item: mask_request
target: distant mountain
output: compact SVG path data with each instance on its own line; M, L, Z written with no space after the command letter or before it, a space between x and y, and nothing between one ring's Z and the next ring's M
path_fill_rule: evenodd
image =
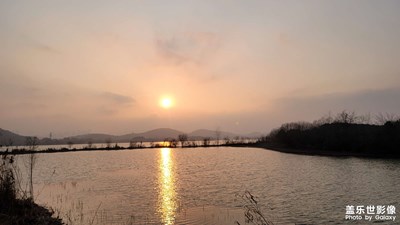
M16 134L10 131L6 130L0 128L0 144L1 146L18 145L25 145L27 137L28 136L24 136Z
M72 143L77 144L85 144L90 142L95 143L105 143L109 141L112 142L117 142L117 138L118 136L106 134L98 133L92 133L90 134L86 134L68 137L61 139L59 139L62 144Z
M84 140L86 141L99 142L105 142L109 140L113 142L128 142L132 140L139 141L159 141L163 140L167 138L177 138L179 134L182 134L183 132L172 129L166 128L162 128L158 129L151 130L143 133L134 133L117 136L115 135L111 135L98 133L79 135L66 138L70 140L75 143L75 142L80 143Z
M131 134L128 134L117 136L115 138L116 141L121 142L128 142L132 140L139 141L145 141L145 138L139 134L133 133L129 133Z
M94 141L101 140L103 142L108 139L115 139L116 136L107 134L97 133L92 133L90 134L79 135L71 137L70 137L71 139L84 140L90 140Z
M184 132L178 130L167 128L160 128L141 133L132 133L118 136L98 133L81 135L65 138L74 143L79 143L83 144L88 142L88 141L100 143L103 143L109 140L112 142L128 142L132 140L137 141L162 141L166 139L177 139L180 134L184 134ZM199 129L187 134L190 140L201 140L207 137L215 139L217 134L215 130ZM220 138L222 139L227 137L231 139L237 137L247 137L251 138L263 136L259 133L253 133L246 135L241 135L229 132L220 131Z
M170 139L179 137L177 136L184 133L183 132L176 130L168 128L159 128L161 129L157 129L153 130L138 134L135 135L138 137L143 137L147 139L158 140L163 140L168 138Z
M85 144L89 142L96 143L104 143L108 141L115 143L116 142L128 142L132 140L137 142L144 141L162 141L166 139L177 139L180 134L184 134L184 132L168 128L160 128L141 133L133 133L122 135L113 135L101 133L94 133L78 135L64 138L60 139L54 139L46 138L40 139L39 144L45 145L62 144L72 143L77 144ZM0 128L0 145L25 145L26 140L27 136L22 136ZM201 140L205 138L215 139L218 133L214 130L200 129L194 131L190 133L185 133L189 136L189 140ZM263 136L259 133L253 133L246 135L241 135L229 132L221 131L219 133L220 139L228 138L232 139L238 137L246 137L251 138Z
M249 133L241 136L244 136L242 137L253 138L259 138L263 136L266 136L266 134L263 134L259 132L251 132L253 133Z
M214 139L217 137L217 132L216 130L198 129L200 130L196 130L188 134L189 136L195 139L208 137ZM229 132L219 131L219 135L221 139L226 138L224 137L233 138L237 136L242 136L237 134Z

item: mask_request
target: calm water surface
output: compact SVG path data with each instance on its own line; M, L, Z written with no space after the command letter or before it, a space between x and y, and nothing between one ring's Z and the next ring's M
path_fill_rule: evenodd
M53 208L69 224L122 224L233 224L237 221L244 225L243 200L237 196L247 190L258 197L260 207L265 215L276 224L342 224L347 223L372 224L372 223L349 221L344 220L346 205L395 205L399 211L400 194L399 190L400 178L400 160L391 160L308 156L288 154L253 148L234 148L221 147L217 148L173 149L168 148L121 151L103 151L39 154L34 173L36 198L38 202ZM23 166L24 156L18 156L18 160ZM398 219L394 222L385 222L381 224L396 224Z

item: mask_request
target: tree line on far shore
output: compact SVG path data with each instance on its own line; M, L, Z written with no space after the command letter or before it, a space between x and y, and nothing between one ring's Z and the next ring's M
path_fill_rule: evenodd
M334 116L328 115L313 122L299 122L285 123L278 128L271 131L270 134L260 140L262 142L279 147L287 148L313 150L316 152L321 151L339 152L356 153L369 155L396 156L400 156L400 117L392 114L380 114L376 116L373 123L370 115L358 115L353 112L343 111Z

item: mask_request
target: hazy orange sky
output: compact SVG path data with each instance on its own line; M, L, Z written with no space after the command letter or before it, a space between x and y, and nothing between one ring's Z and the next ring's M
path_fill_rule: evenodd
M375 114L381 112L400 114L400 1L339 0L335 1L247 1L210 0L154 1L149 0L115 1L6 1L0 1L0 127L27 135L47 136L52 131L54 138L90 132L103 132L117 134L140 132L155 128L168 127L188 132L200 128L225 130L240 133L259 131L265 133L284 122L304 120L312 121L330 112L334 113L344 110ZM162 96L169 96L175 104L169 109L161 108L159 103Z

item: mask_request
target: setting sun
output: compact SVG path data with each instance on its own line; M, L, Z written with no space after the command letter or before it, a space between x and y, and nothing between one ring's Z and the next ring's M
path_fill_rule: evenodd
M172 107L172 100L169 98L163 98L161 101L161 105L162 107L167 109L171 107Z

